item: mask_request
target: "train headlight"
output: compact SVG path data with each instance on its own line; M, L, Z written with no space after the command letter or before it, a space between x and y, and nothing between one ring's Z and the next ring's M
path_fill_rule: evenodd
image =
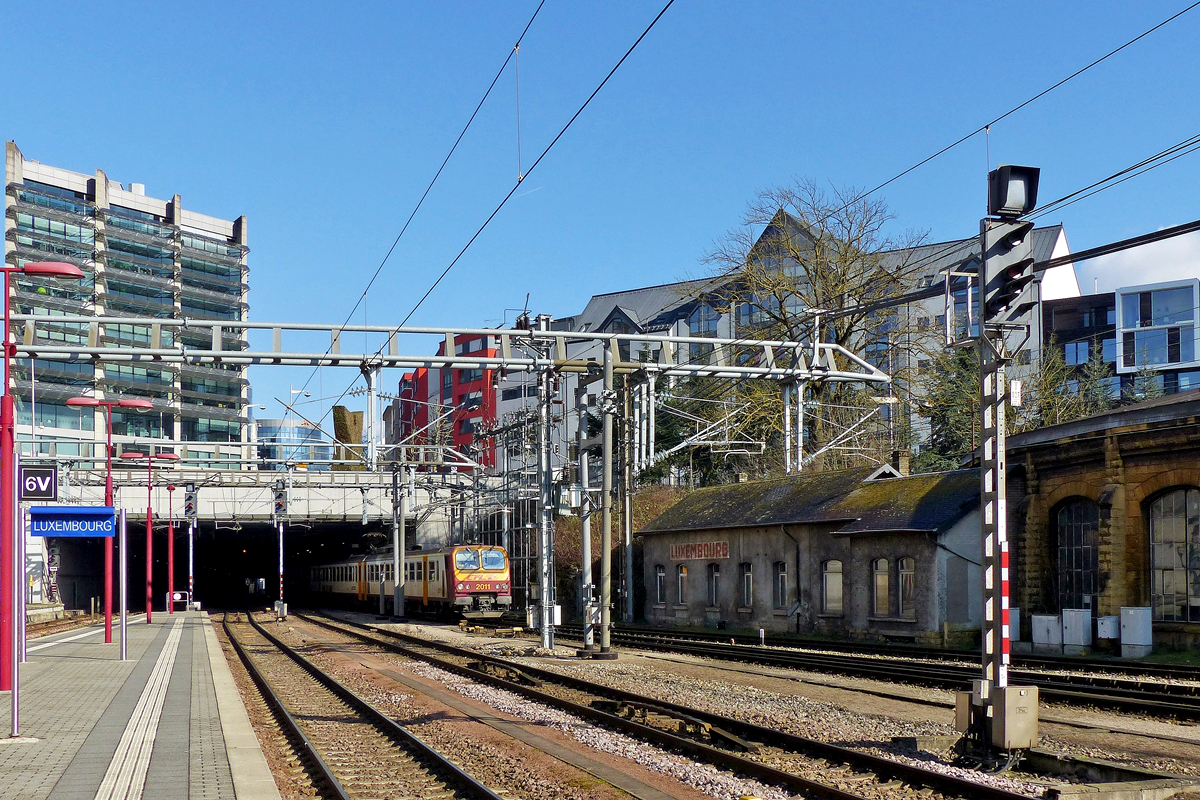
M457 583L457 589L461 591L465 589L465 584L461 583Z

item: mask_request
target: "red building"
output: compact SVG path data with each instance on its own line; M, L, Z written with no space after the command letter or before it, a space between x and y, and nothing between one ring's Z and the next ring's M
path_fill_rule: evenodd
M477 432L492 428L496 421L496 369L438 369L420 368L403 375L399 385L398 400L393 404L390 430L395 442L418 445L447 444L487 467L495 466L495 446L492 438L477 438ZM455 338L455 355L493 358L498 356L495 339L489 336L475 335L460 335ZM437 355L444 355L445 344L439 346Z

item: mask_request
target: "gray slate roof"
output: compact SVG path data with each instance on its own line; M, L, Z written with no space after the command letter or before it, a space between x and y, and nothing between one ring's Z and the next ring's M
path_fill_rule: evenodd
M582 312L574 316L573 330L596 330L610 315L614 308L618 307L644 330L652 326L656 318L680 306L693 301L709 286L717 287L723 279L706 278L609 293L594 295Z
M714 291L737 276L731 275L670 283L630 290L593 295L584 310L578 314L558 319L555 328L576 331L595 331L607 320L615 308L619 307L644 332L660 331L677 317L679 310L707 292ZM963 240L937 243L884 253L885 260L893 259L898 263L921 263L925 274L935 274L940 270L959 263L980 251L978 237ZM1048 261L1062 231L1061 224L1034 229L1032 242L1035 261Z
M748 527L824 523L837 525L836 534L890 531L944 532L979 504L979 471L963 470L866 481L876 468L866 468L804 474L777 480L710 487L693 492L642 529L641 535Z

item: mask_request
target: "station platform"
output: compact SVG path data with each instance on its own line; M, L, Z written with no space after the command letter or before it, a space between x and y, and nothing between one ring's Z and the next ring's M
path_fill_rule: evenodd
M129 619L127 661L120 661L117 625L112 644L104 644L102 625L29 640L19 682L19 737L11 737L11 692L0 693L0 798L18 800L276 800L280 797L207 613L192 611L173 614L156 613L148 626L143 613Z

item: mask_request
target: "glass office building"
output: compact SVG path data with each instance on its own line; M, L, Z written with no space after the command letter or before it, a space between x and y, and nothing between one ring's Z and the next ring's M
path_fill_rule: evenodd
M334 446L316 427L304 421L292 419L264 419L255 421L257 450L259 461L259 469L278 470L291 469L328 470L334 457Z
M12 276L13 312L47 317L25 332L18 328L13 335L38 343L209 349L212 344L208 328L191 332L161 327L148 320L189 318L244 320L248 311L247 218L228 220L184 209L179 193L166 200L148 196L142 184L113 182L99 169L91 176L27 160L13 142L6 143L4 258L10 266L41 260L68 261L80 267L85 277L72 281ZM18 412L18 437L25 442L36 435L38 452L70 450L72 441L104 438L103 411L67 407L70 396L137 397L151 401L154 411L140 413L113 411L114 442L126 437L151 438L190 443L180 454L193 459L227 460L241 454L232 444L249 442L247 426L248 384L245 367L233 365L117 364L72 363L21 359L14 363L14 383ZM54 317L81 316L145 317L147 324L55 323ZM224 349L245 349L245 339L226 333Z

